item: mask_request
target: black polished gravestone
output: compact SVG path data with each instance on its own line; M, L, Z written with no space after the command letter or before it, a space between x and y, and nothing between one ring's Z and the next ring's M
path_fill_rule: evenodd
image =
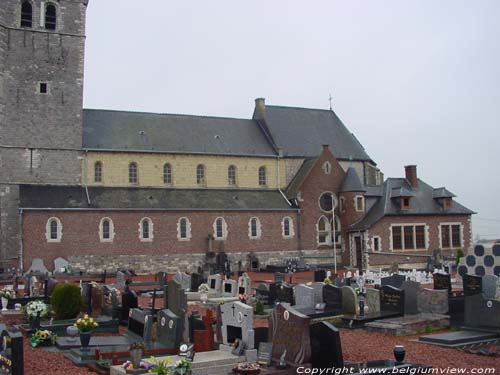
M294 305L294 295L293 286L283 283L277 289L277 301L287 303Z
M12 332L6 329L5 325L1 324L0 327L1 332L0 345L0 374L19 375L24 375L23 342L23 336L21 332Z
M323 301L327 308L336 309L342 309L342 289L334 285L327 284L323 286L322 294L323 292Z
M266 304L271 306L274 305L277 300L278 296L278 290L280 287L282 283L278 283L274 282L269 285L268 303Z
M191 284L190 291L195 292L197 292L200 285L204 282L204 278L202 274L196 273L192 273L191 276Z
M278 272L274 273L274 282L276 283L280 283L285 282L285 274L283 273Z
M157 314L157 341L163 345L168 348L177 348L180 344L182 340L181 324L180 319L178 316L168 309L162 309Z
M120 320L123 323L127 324L128 322L130 310L138 307L138 298L136 292L131 290L127 286L124 293L122 295L122 306Z
M451 292L452 288L451 281L451 276L452 275L448 274L435 273L434 275L433 273L434 289L437 290L447 290Z
M463 276L463 288L465 296L471 296L473 295L482 293L482 276L478 276L466 274L464 275Z
M325 270L318 270L314 271L314 281L317 282L323 282L325 279L327 274Z
M342 350L340 334L337 328L330 323L324 321L310 325L311 357L311 362L312 368L343 368L344 363L343 360Z
M256 289L256 298L261 301L264 305L268 305L269 303L269 299L270 293L268 288L266 284L260 284Z
M128 324L128 331L140 337L144 342L149 343L151 342L152 338L153 316L149 313L145 311L138 308L130 309Z
M388 285L386 285L381 288L380 295L380 310L381 314L388 313L394 313L400 315L404 315L405 299L405 291Z
M392 286L396 288L402 288L403 283L406 279L405 276L397 274L393 274L393 275L386 277L381 278L381 286L383 286L387 285Z

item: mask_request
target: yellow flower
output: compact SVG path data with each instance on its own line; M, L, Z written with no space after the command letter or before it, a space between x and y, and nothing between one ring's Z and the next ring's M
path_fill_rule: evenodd
M164 361L165 363L170 364L172 363L172 359L169 357L167 357Z
M85 314L84 317L85 320L88 320L89 318L88 314Z
M88 320L91 322L93 322L93 318L92 317Z
M93 323L94 327L97 327L99 325L95 322Z
M76 323L79 324L83 323L82 322L82 319L78 319Z
M76 327L77 327L77 323L74 323L73 326Z

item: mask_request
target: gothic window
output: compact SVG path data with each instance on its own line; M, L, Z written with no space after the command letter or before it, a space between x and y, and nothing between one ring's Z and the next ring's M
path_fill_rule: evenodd
M102 162L98 161L94 163L94 182L99 183L103 182L102 181Z
M293 220L289 217L284 217L282 221L282 234L283 238L293 238L294 236L294 231Z
M224 219L220 217L215 220L214 225L214 238L219 240L223 240L227 238L227 225Z
M204 165L201 165L201 164L197 166L196 173L196 180L198 185L205 185L205 169Z
M100 241L103 242L112 242L114 237L114 226L112 220L109 218L102 218L100 222L99 229L99 233Z
M33 17L33 12L32 5L30 1L23 1L21 7L21 27L31 28L32 27Z
M163 168L163 180L165 184L172 184L172 168L170 164L168 163L166 163Z
M56 7L53 3L48 3L45 8L45 29L54 31L56 28L57 12Z
M134 162L133 162L129 164L129 183L133 184L137 184L138 182L138 168L136 163Z
M62 225L61 221L57 218L53 217L48 219L46 226L46 238L48 242L60 242L62 238Z
M258 174L259 184L260 186L264 186L267 184L266 177L266 168L263 166L262 165L259 169Z
M236 185L236 168L234 165L230 165L228 169L228 184L232 186Z
M144 218L140 221L139 226L139 236L141 241L152 241L153 239L153 224L150 218Z
M177 236L178 240L183 241L188 241L191 237L191 225L188 219L184 217L179 219L177 227Z
M318 244L323 245L330 245L332 241L331 242L332 236L332 226L330 222L325 216L321 216L317 223L318 243Z

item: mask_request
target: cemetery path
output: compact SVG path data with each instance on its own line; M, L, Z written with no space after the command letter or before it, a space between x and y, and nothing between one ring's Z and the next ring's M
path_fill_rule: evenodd
M491 368L500 369L500 358L496 357L490 357L465 353L457 349L447 348L414 342L410 341L418 339L419 335L399 337L385 334L368 332L361 330L341 330L341 341L344 360L353 361L364 361L380 359L394 359L393 351L394 345L403 345L406 349L406 354L405 361L430 365L436 368L464 368L468 369L477 368Z

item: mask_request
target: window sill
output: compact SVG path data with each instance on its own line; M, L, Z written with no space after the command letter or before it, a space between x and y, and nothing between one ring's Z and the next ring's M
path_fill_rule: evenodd
M153 239L151 238L146 239L142 238L140 238L140 241L143 242L153 242Z
M190 238L178 238L180 237L176 238L179 240L177 241L184 242L189 242L190 240Z
M113 239L102 239L101 237L100 242L103 243L112 243L113 241Z
M62 239L60 238L58 239L47 239L47 242L50 243L60 243Z

